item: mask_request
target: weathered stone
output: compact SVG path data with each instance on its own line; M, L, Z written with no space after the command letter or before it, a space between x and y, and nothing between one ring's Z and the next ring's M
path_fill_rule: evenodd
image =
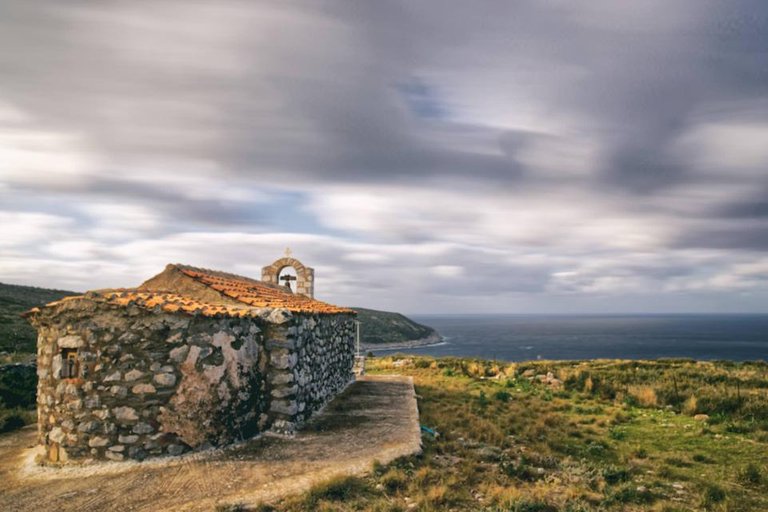
M180 455L185 452L185 447L181 445L175 444L170 444L166 449L166 450L169 455L176 456Z
M133 459L140 461L146 459L147 455L146 451L140 447L135 446L128 448L128 456Z
M293 373L287 372L273 372L270 376L270 381L273 385L277 385L286 384L294 382L294 377Z
M61 337L57 340L57 343L60 348L79 348L85 346L85 341L82 337L74 335L69 335Z
M87 433L91 433L95 432L100 429L101 424L96 421L87 421L89 422L80 423L77 428L78 432Z
M86 397L83 401L83 405L84 405L86 409L94 409L101 405L101 398L99 398L99 395L91 395Z
M104 454L105 457L110 460L115 461L123 461L125 457L122 453L110 451L108 449Z
M107 449L110 451L117 452L122 452L125 450L125 446L123 445L113 445L115 446L111 446Z
M289 369L293 368L296 364L297 360L296 354L291 353L287 353L283 350L276 350L271 354L270 359L271 365L275 368L282 370Z
M142 422L137 424L133 427L132 432L135 434L146 434L154 432L154 428L150 425L147 423Z
M138 415L135 409L130 407L117 407L112 410L113 414L118 421L133 421L139 419Z
M60 443L64 440L65 436L63 430L59 427L53 427L48 434L49 440L56 443Z
M93 447L91 448L98 447L103 447L109 444L109 438L97 436L92 438L88 441L88 446Z
M124 444L133 444L137 442L140 436L136 435L119 435L118 438L118 442Z
M172 335L166 339L167 344L168 343L177 343L181 341L182 339L182 334L181 332L177 332Z
M97 410L93 410L92 413L93 415L102 420L106 419L109 415L109 410L105 409L99 409Z
M133 386L132 391L135 394L150 394L156 392L156 388L151 384L145 384L144 383Z
M128 382L134 381L144 376L144 373L137 369L134 369L125 374L124 380Z
M122 398L126 396L127 396L127 388L124 386L115 385L110 388L110 393L115 396L121 397Z
M286 415L291 416L295 415L298 411L298 407L295 401L288 402L280 400L276 400L272 402L270 409L273 412Z
M266 341L266 345L267 349L271 350L276 349L283 349L292 350L296 348L296 343L292 340L277 340L271 339Z
M154 376L153 380L157 385L162 386L168 387L173 386L176 382L176 376L171 373L161 373Z
M297 394L298 389L298 385L288 387L281 387L275 388L271 391L271 395L276 398L283 398Z
M183 361L186 357L189 351L189 347L185 345L172 349L169 353L169 358L175 362L179 363Z
M268 315L267 319L270 323L277 324L282 324L288 321L292 318L291 312L285 309L275 309Z

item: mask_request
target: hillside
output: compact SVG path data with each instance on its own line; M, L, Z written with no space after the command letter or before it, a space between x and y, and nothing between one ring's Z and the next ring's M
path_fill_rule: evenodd
M0 352L34 352L36 336L34 329L19 315L25 311L63 297L76 294L76 292L0 283ZM354 308L358 313L358 319L361 323L361 340L364 345L393 344L403 344L430 337L437 337L437 333L432 328L417 323L399 313L360 308Z
M27 286L13 285L0 283L0 352L34 352L36 344L36 331L19 315L30 309L59 299L63 297L76 294L75 292L40 288Z
M436 437L424 432L422 455L405 457L387 465L374 465L368 475L336 478L314 488L308 493L255 509L279 512L384 510L397 511L623 512L768 511L768 367L767 363L698 362L687 360L631 361L537 361L503 364L484 360L406 356L368 358L367 372L413 376L421 423L440 434Z
M419 324L399 313L352 307L358 314L358 319L361 323L360 329L361 343L365 345L388 344L400 344L437 336L436 331L430 327Z

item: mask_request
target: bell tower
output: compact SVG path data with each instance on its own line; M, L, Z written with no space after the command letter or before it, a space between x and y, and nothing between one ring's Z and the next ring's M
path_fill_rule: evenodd
M306 296L310 298L314 298L314 269L304 265L298 260L292 257L292 251L287 247L284 256L271 264L262 268L262 281L268 283L282 286L286 286L294 293ZM294 277L287 272L283 272L290 268L296 273ZM295 286L291 283L295 282Z

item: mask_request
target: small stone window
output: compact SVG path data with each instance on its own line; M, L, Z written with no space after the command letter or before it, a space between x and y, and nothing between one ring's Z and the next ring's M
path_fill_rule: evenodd
M77 356L77 349L69 348L64 348L62 351L62 365L60 374L61 378L77 378L79 373L79 362Z

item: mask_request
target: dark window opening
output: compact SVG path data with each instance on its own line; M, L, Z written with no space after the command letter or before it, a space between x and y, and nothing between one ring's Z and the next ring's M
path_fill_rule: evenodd
M78 377L79 367L77 356L77 349L68 349L66 348L62 350L62 359L61 378L74 378Z

